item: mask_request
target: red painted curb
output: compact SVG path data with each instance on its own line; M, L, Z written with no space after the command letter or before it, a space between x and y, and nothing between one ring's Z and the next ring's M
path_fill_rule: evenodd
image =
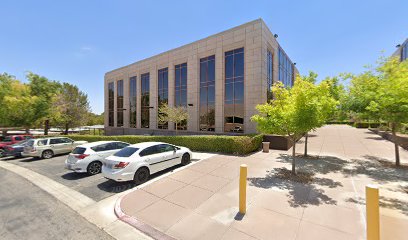
M114 211L117 217L122 221L128 224L154 239L161 240L175 240L177 239L171 237L160 231L156 229L151 226L140 221L136 218L128 215L123 212L120 205L122 200L127 194L122 196L115 202Z

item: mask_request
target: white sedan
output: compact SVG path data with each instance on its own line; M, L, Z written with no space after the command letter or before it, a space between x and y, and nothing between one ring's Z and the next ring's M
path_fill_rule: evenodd
M124 148L110 157L106 158L102 167L102 173L104 177L118 182L127 181L133 181L138 184L142 183L148 180L150 175L163 170L179 164L186 165L191 162L192 153L189 148L175 146L167 143L157 142L147 142L127 146L129 147Z
M98 141L95 142L84 144L76 147L69 155L65 162L65 166L66 168L75 172L86 172L92 175L97 174L101 172L102 164L106 157L108 157L126 147L131 144L123 142L117 141Z

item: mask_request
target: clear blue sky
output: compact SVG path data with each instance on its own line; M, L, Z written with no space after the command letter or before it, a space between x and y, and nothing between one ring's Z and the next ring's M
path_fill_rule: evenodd
M88 0L84 1L31 1L2 0L0 4L1 15L0 28L0 72L7 72L24 81L25 71L31 71L52 79L76 84L88 94L93 112L99 113L103 111L103 78L105 72L159 53L188 43L258 18L262 18L273 32L278 34L280 43L299 69L302 75L311 70L317 72L320 79L343 72L361 72L364 65L374 63L384 49L386 57L395 51L395 45L408 38L408 0L402 0L357 0L340 0L256 1L190 1L123 1Z

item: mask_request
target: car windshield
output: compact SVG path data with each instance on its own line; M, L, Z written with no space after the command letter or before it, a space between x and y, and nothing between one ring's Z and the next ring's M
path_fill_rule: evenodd
M29 140L25 140L21 141L17 143L10 145L13 146L22 146L27 144Z
M4 142L11 142L12 140L12 138L10 137L5 137L3 141Z
M86 148L81 147L77 147L71 152L74 154L83 154L86 150Z
M122 149L121 150L114 154L114 156L121 157L129 157L135 153L135 152L139 150L139 148L130 147L126 147Z

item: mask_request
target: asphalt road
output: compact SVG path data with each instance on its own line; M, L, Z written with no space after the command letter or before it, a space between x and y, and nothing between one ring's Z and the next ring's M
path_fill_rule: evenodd
M10 163L18 165L36 172L45 176L68 187L85 195L98 202L99 201L113 195L135 187L136 185L130 182L117 182L103 178L101 174L91 176L85 173L76 173L64 168L67 155L62 155L47 159L40 159L28 157L29 158L6 158L0 159L0 161L6 161ZM176 166L151 176L151 179L167 172L171 171L181 166ZM196 161L199 159L194 159L191 161Z
M106 233L87 221L76 213L71 209L25 179L0 167L0 239L14 240L27 239L51 240L60 239L82 239L86 240L95 239L113 239Z

